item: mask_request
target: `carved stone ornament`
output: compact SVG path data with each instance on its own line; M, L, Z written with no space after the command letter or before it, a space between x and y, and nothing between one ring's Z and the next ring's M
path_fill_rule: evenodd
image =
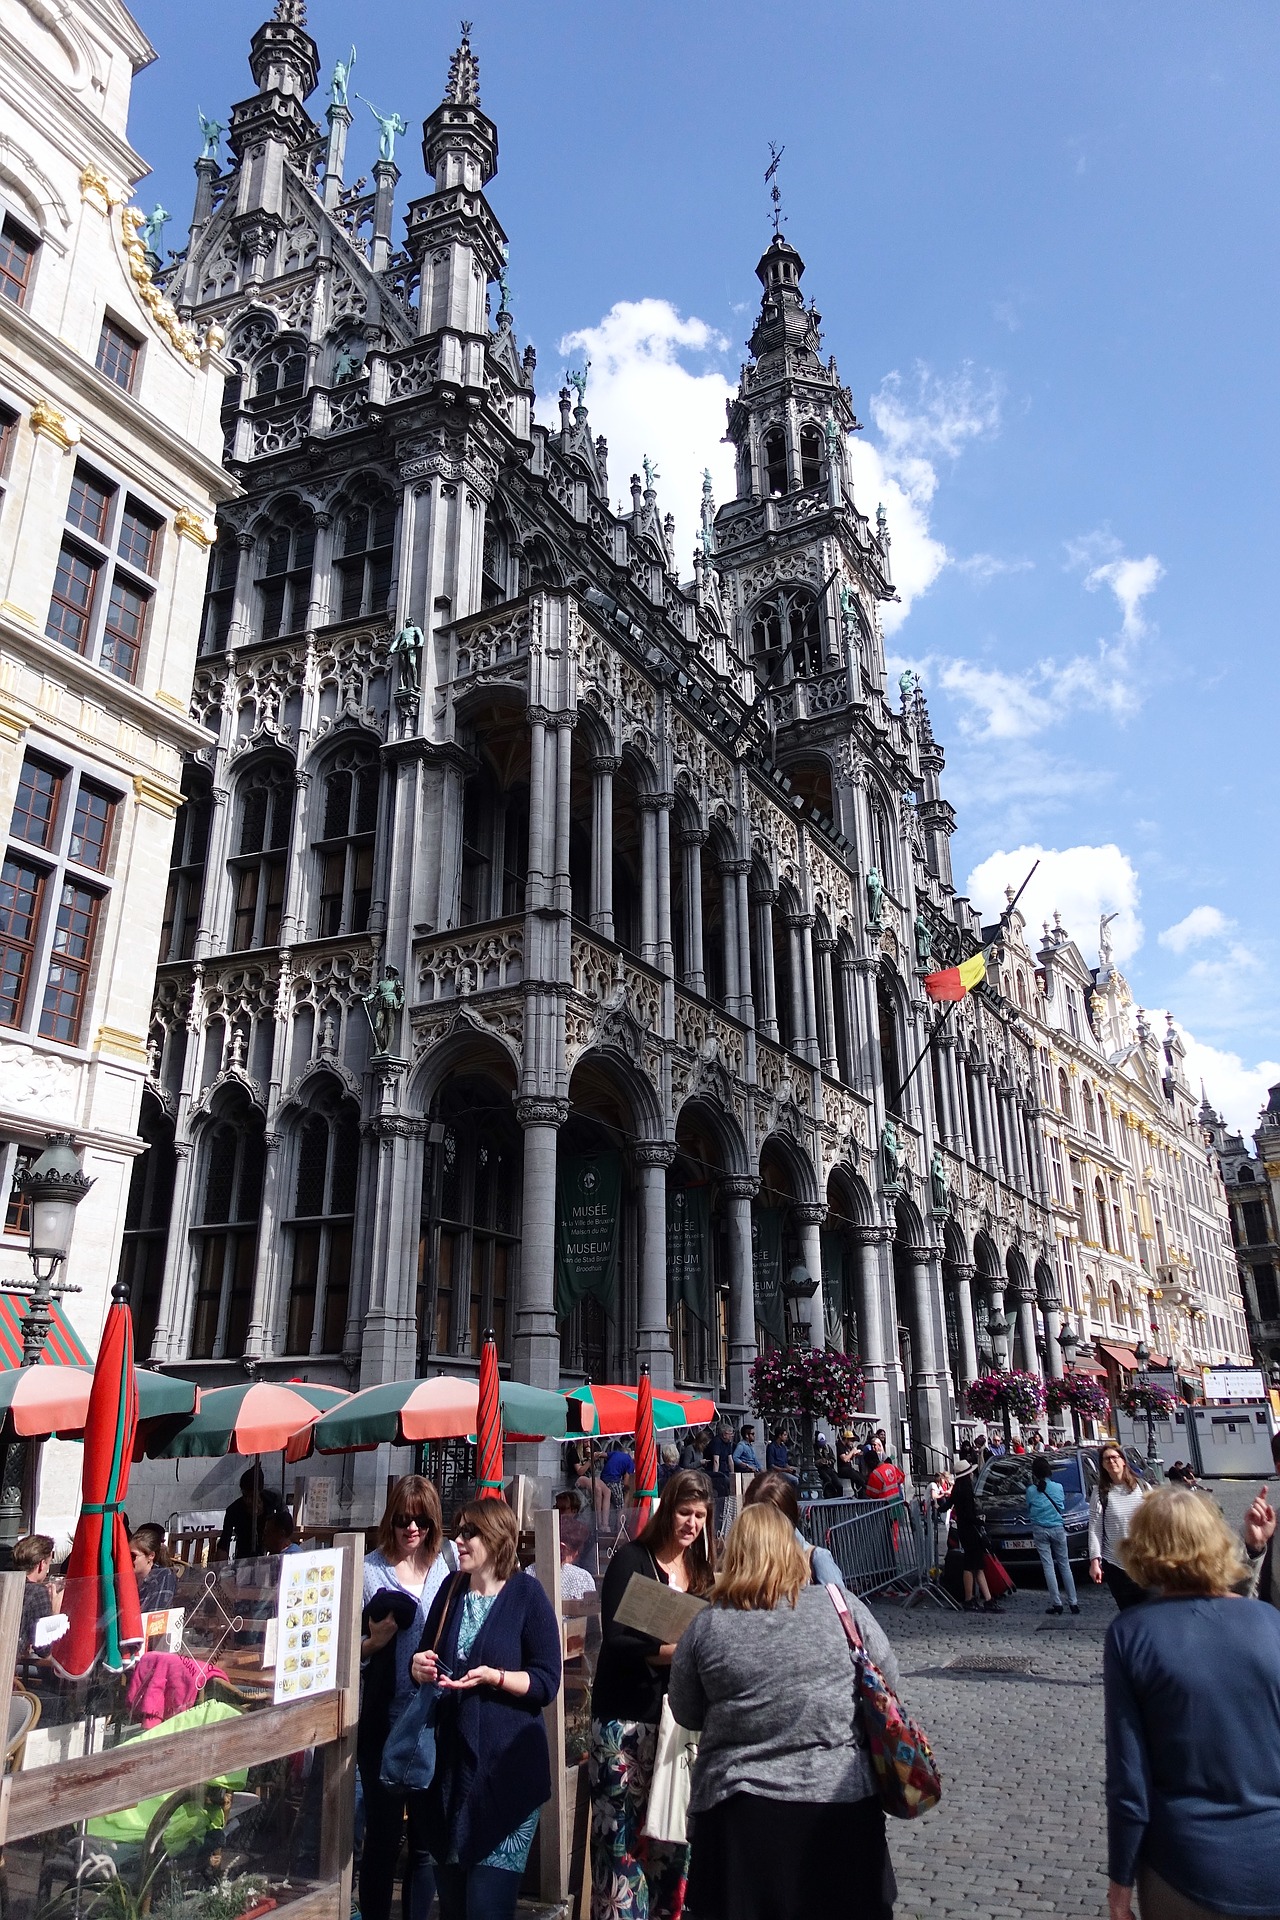
M187 362L198 367L201 357L200 343L193 329L182 322L174 306L154 283L146 247L139 236L144 217L139 208L123 205L120 210L120 234L127 265L138 299L147 310L157 328Z
M174 531L203 549L209 549L214 544L216 529L195 508L183 507L174 515Z
M29 416L29 423L33 432L51 439L66 452L80 442L81 432L77 423L47 400L40 399L33 404Z
M565 1124L569 1116L570 1108L567 1100L537 1096L517 1095L515 1101L516 1118L521 1127L548 1126L558 1128Z
M753 1200L760 1190L760 1180L757 1176L725 1175L718 1180L719 1191L724 1198L734 1200Z
M87 164L80 173L79 186L82 200L105 215L120 198L119 192L113 188L105 172L94 164Z
M673 1144L664 1142L636 1141L633 1146L633 1155L636 1165L640 1167L668 1168L673 1162L676 1150Z

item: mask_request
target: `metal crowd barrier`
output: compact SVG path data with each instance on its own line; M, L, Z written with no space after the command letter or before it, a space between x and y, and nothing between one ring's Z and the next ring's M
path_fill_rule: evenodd
M928 1598L945 1608L957 1610L955 1601L942 1586L941 1573L945 1550L945 1526L927 1494L893 1500L834 1499L805 1502L801 1509L801 1527L811 1545L826 1547L833 1555L847 1590L865 1599L881 1593L899 1595L907 1606Z

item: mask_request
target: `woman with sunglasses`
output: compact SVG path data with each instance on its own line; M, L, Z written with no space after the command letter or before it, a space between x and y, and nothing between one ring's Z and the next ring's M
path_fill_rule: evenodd
M380 1776L383 1749L390 1729L414 1692L410 1669L433 1601L457 1564L452 1545L444 1542L442 1513L436 1488L425 1477L413 1475L401 1479L391 1491L378 1531L376 1547L364 1561L362 1664L363 1688L356 1755L366 1816L359 1889L361 1920L389 1920L405 1810L405 1797L382 1787ZM407 1869L402 1884L402 1920L427 1920L435 1895L435 1878L429 1853L410 1805Z
M485 1499L463 1506L454 1525L460 1577L436 1598L411 1667L414 1682L440 1688L434 1775L425 1793L409 1795L411 1827L419 1817L435 1863L441 1920L511 1920L540 1812L551 1791L551 1763L542 1710L556 1697L561 1681L561 1630L551 1605L538 1581L518 1576L517 1525L514 1513L501 1499Z

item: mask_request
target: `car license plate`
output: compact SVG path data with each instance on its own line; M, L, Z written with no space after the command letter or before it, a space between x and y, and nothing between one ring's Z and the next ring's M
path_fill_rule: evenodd
M1006 1550L1013 1551L1029 1550L1033 1544L1029 1537L1013 1537L1005 1541Z

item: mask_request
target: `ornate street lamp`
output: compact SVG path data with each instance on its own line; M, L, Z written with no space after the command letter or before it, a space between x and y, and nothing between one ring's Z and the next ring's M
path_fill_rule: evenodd
M40 1363L52 1321L52 1301L80 1288L54 1278L69 1254L76 1209L95 1182L85 1174L68 1133L47 1134L45 1150L20 1179L19 1185L29 1210L29 1256L33 1271L33 1283L9 1282L9 1290L29 1295L30 1304L22 1322L23 1355L22 1368ZM3 1467L0 1471L0 1565L9 1566L12 1546L21 1535L24 1523L23 1498L29 1442L15 1438L5 1447Z
M1145 1409L1147 1436L1147 1464L1154 1474L1159 1464L1159 1457L1155 1444L1153 1412L1148 1398ZM1140 1340L1134 1350L1134 1355L1138 1365L1138 1383L1145 1389L1149 1387L1149 1364L1151 1356L1145 1342Z
M996 1369L1001 1373L1007 1372L1013 1332L1017 1319L1011 1314L1006 1314L1002 1306L993 1299L987 1318L987 1330L990 1336ZM1006 1399L1002 1409L1002 1417L1006 1449L1007 1453L1012 1453L1011 1417Z
M787 1345L805 1349L812 1346L812 1334L809 1321L798 1312L799 1307L813 1298L818 1291L820 1282L811 1276L803 1263L797 1263L790 1269L782 1288L786 1311ZM812 1414L802 1414L800 1420L800 1443L799 1484L801 1493L821 1493L821 1479L817 1471L814 1442L815 1424Z
M1074 1372L1077 1349L1080 1343L1077 1333L1068 1320L1056 1337L1062 1354L1066 1376L1070 1377ZM1073 1401L1071 1408L1074 1438L1077 1448L1081 1443L1081 1432L1078 1411Z

